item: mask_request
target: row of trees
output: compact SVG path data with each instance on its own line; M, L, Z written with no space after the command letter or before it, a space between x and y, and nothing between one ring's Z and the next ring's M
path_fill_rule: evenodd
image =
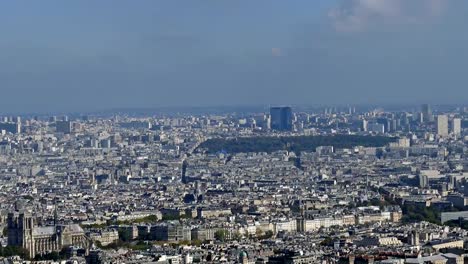
M130 242L119 239L119 240L108 245L104 246L102 245L98 242L96 242L96 246L103 249L112 249L116 250L120 248L128 248L134 250L139 250L144 251L148 249L150 249L152 244L144 241L137 241L132 243Z
M0 257L20 256L23 258L27 257L28 256L28 252L24 249L22 247L16 246L8 246L4 247L0 245Z
M149 215L149 216L137 219L132 220L114 221L109 220L105 223L97 224L85 225L82 227L87 228L105 228L112 225L129 225L141 223L145 223L154 224L163 221L174 220L178 220L186 218L189 218L184 215L180 216L178 216L164 215L160 221L156 215Z
M257 230L256 234L251 234L247 233L246 236L252 238L256 237L257 238L261 240L264 239L269 239L273 237L274 235L273 231L269 230L268 229L265 233L259 230ZM215 239L219 241L224 242L228 239L229 233L230 232L224 229L220 229L222 230L217 230L214 235ZM233 235L232 239L235 240L240 240L242 236L238 233L237 233Z
M425 221L436 224L441 224L440 219L440 211L433 207L425 207L410 205L406 204L402 206L403 218L402 217L403 222L408 223L416 222Z
M67 259L66 249L65 248L58 252L51 252L44 254L40 254L35 256L34 260L37 261L53 260L54 261L63 260Z
M280 137L251 137L231 139L223 139L219 138L207 140L200 145L199 149L207 150L210 153L215 153L224 151L228 153L253 152L267 152L269 153L280 150L286 150L298 153L302 151L313 152L318 146L332 146L336 148L351 148L355 146L374 147L382 147L396 140L396 138L381 136L340 135L332 135L328 136L302 136Z
M445 225L452 227L461 227L463 229L468 230L468 220L462 219L457 219L459 220L454 220L446 222Z

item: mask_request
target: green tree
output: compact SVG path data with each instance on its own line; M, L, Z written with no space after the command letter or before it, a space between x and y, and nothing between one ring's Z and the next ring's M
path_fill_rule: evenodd
M2 257L19 256L23 258L27 257L28 253L24 248L16 246L7 246L5 247L0 247L1 249L1 255Z
M261 229L256 229L256 233L255 233L257 237L262 237L264 233Z
M237 241L239 241L242 237L242 236L239 232L235 232L233 235L233 239Z
M273 231L272 230L268 230L265 232L264 239L269 239L273 237L274 235Z
M396 140L395 138L380 136L341 135L333 135L329 136L301 136L279 137L244 137L232 139L222 139L220 138L210 139L202 143L199 147L200 150L206 150L211 153L225 151L229 153L250 152L272 152L280 150L286 150L298 153L302 151L315 151L316 147L321 146L332 146L336 148L350 148L355 146L374 147L382 147Z
M331 237L328 237L324 239L320 244L323 246L331 246L333 245L333 241Z
M192 240L191 243L192 246L197 246L198 247L202 245L202 241L197 239L196 240Z
M124 230L119 230L118 233L119 233L119 237L122 241L126 242L131 240L131 231L127 229L122 229Z
M214 235L215 239L216 239L222 242L225 242L228 235L228 231L223 229L219 230L217 230Z

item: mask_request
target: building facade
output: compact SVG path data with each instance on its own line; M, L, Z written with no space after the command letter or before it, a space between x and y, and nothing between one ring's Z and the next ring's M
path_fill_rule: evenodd
M7 222L8 228L8 245L22 247L27 250L29 257L32 258L39 254L44 254L49 252L58 251L67 246L75 246L87 249L89 245L89 240L80 226L76 224L68 225L42 226L37 226L35 223L35 218L28 214L14 212L16 213L9 213Z
M437 135L441 136L442 137L447 137L449 133L448 126L448 116L446 115L438 115L437 118Z
M271 129L275 130L284 131L291 131L293 128L292 122L293 118L292 110L291 107L271 107L270 109L271 123Z

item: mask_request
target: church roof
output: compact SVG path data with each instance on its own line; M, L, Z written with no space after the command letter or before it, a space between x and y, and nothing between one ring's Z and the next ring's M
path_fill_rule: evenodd
M38 226L40 227L35 227L33 230L33 236L55 235L58 231L55 226ZM68 225L62 226L62 232L67 233L84 233L84 230L77 224L70 224L72 225Z
M55 232L55 227L53 226L40 226L42 227L37 227L33 228L33 235L41 236L46 235L53 235L57 232Z

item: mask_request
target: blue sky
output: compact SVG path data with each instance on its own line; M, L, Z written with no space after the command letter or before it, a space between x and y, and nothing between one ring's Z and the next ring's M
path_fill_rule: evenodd
M135 0L25 1L7 0L0 3L0 91L3 99L0 112L90 111L120 107L132 107L295 104L435 103L465 103L468 98L467 86L468 36L466 32L468 2L460 0L264 0Z

